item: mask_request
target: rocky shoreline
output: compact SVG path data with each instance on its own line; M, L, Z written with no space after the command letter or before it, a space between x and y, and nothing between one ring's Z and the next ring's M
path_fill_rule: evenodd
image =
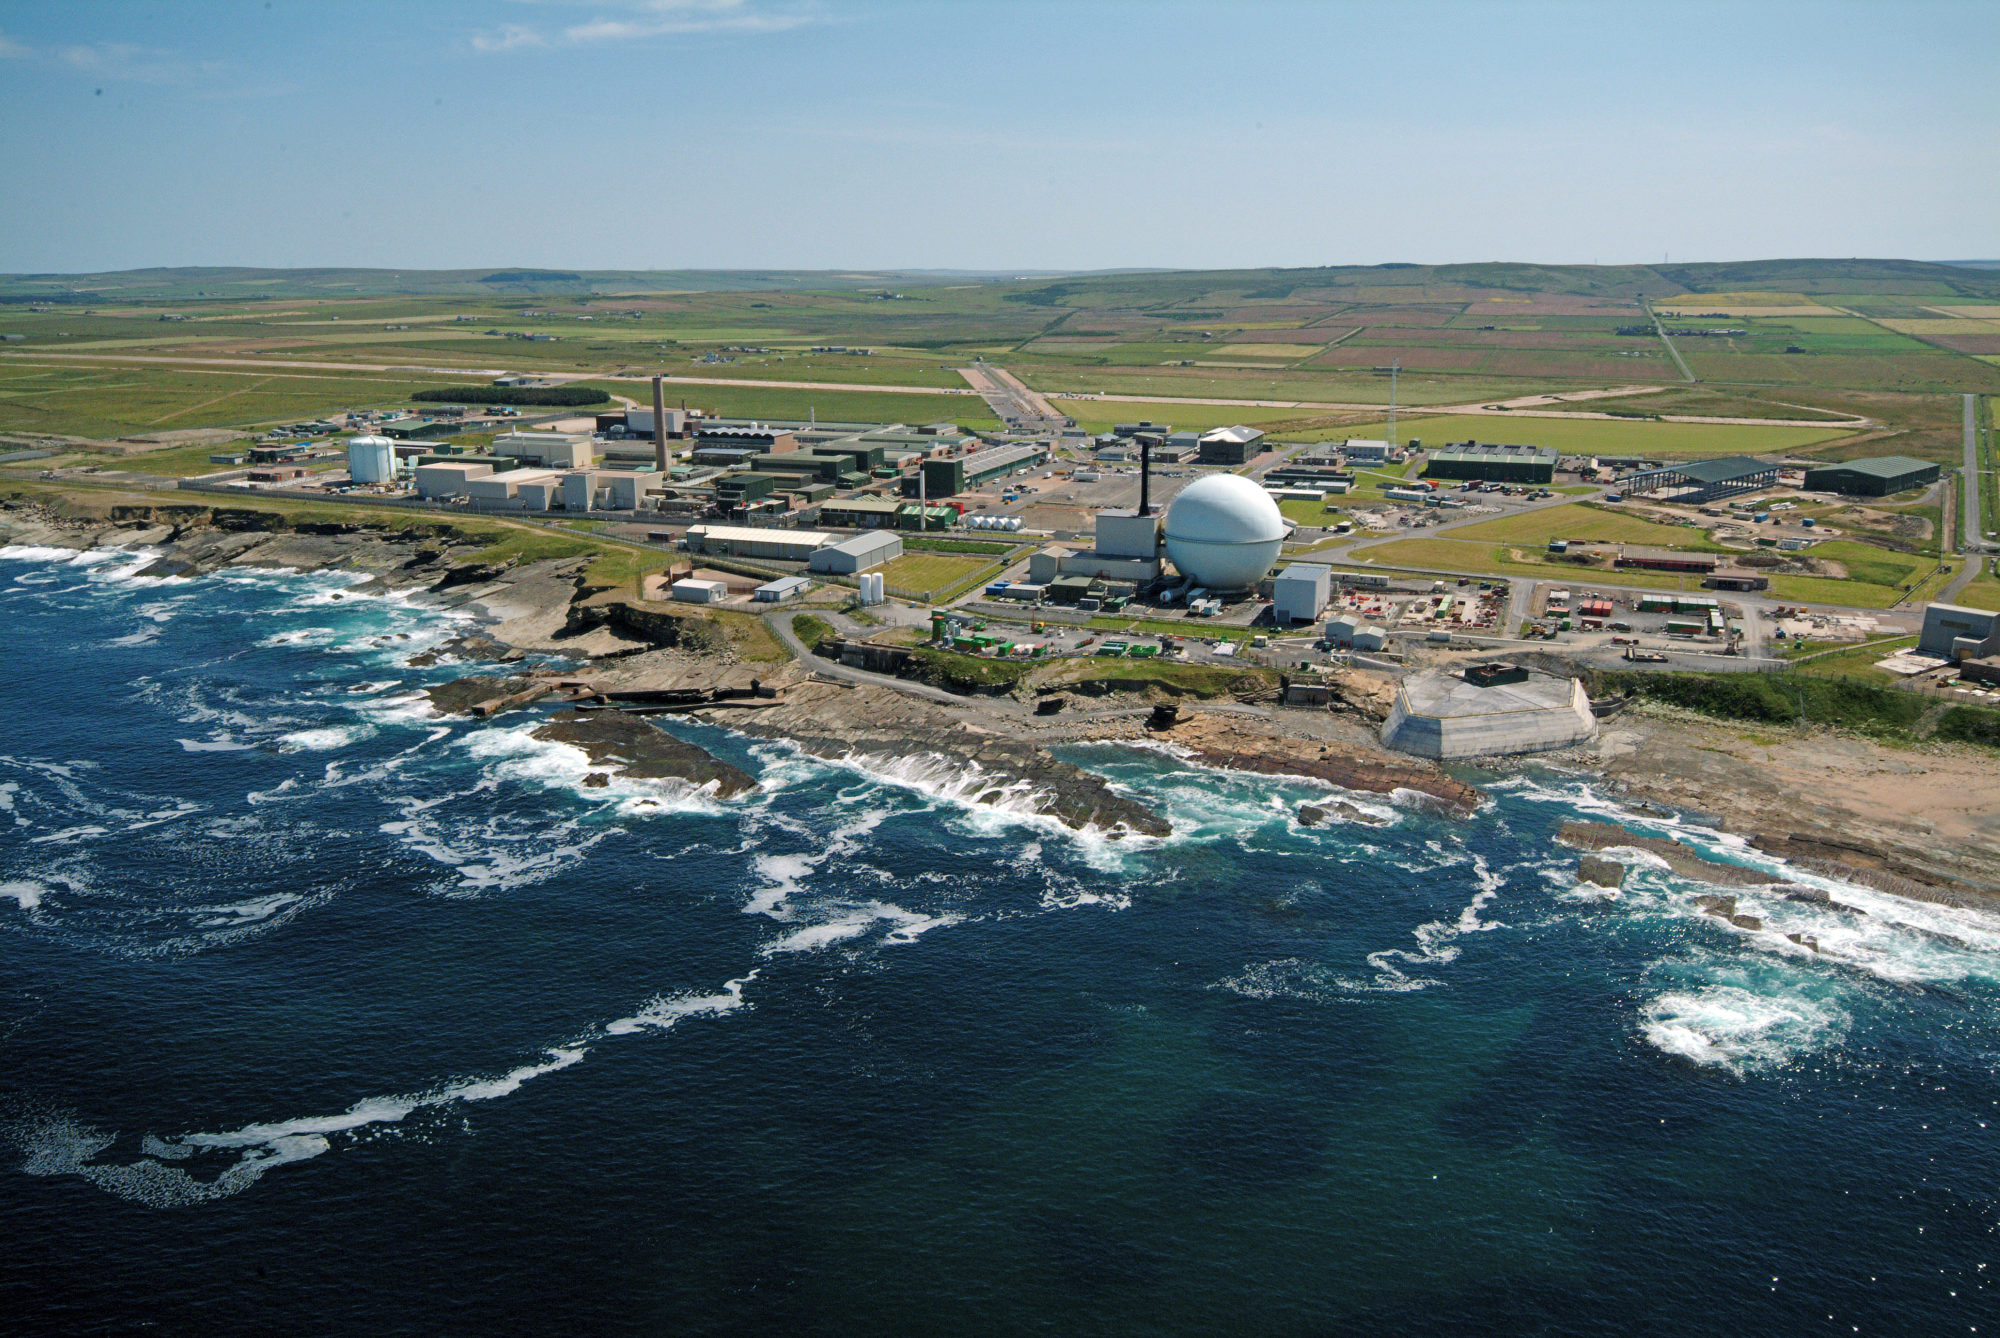
M598 691L626 699L651 695L687 704L635 709L683 709L745 734L786 741L825 761L850 762L891 773L914 770L970 802L1001 803L1113 836L1168 834L1168 820L1049 750L1060 743L1160 740L1193 765L1317 779L1348 793L1409 794L1463 817L1481 802L1477 787L1433 764L1382 751L1361 719L1224 702L1192 707L1165 729L1148 730L1143 706L1074 711L1047 718L1010 695L937 699L882 675L836 672L815 661L747 666L701 615L589 584L587 556L504 564L479 560L493 536L455 532L449 520L307 521L249 507L82 499L70 510L0 499L0 543L74 549L105 547L159 550L142 575L191 578L235 566L362 574L354 594L396 594L481 616L484 628L426 654L426 662L520 663L535 655L562 657ZM1743 747L1726 724L1655 721L1627 712L1591 747L1562 756L1510 761L1506 769L1572 766L1637 799L1695 813L1810 871L1911 897L1963 905L2000 906L2000 804L1983 759L1913 758L1850 741L1802 739L1785 755ZM754 778L624 711L563 715L542 728L631 776L651 771L736 794ZM1865 774L1913 772L1960 802L1948 840L1920 809L1898 815L1861 803L1836 813L1817 789L1820 757L1844 749ZM548 694L521 678L497 692L493 681L438 685L456 703L439 709L508 709L541 703ZM1686 871L1707 881L1729 881L1719 867Z

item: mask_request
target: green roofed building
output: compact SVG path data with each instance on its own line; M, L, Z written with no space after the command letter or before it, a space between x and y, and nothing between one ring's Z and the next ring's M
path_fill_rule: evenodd
M1554 448L1511 444L1484 444L1469 440L1462 443L1450 443L1430 454L1423 472L1425 477L1532 484L1551 483L1559 454Z
M1941 468L1938 464L1906 457L1893 456L1858 459L1814 468L1805 472L1804 487L1808 490L1860 496L1884 496L1925 486L1940 479Z

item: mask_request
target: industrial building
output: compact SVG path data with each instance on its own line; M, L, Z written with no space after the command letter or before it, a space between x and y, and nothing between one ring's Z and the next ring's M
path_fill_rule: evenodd
M1364 439L1346 439L1341 448L1343 458L1350 463L1372 463L1381 464L1403 459L1403 453L1394 445L1386 440Z
M1925 486L1938 480L1942 474L1939 464L1906 457L1892 456L1852 460L1809 469L1804 476L1804 489L1856 496L1884 496Z
M818 573L853 575L887 563L903 556L903 540L895 533L876 530L825 544L810 554L807 570Z
M811 580L802 576L788 576L771 581L757 587L753 593L753 600L757 602L780 602L801 596L811 588Z
M1720 564L1716 555L1626 545L1622 547L1614 565L1621 568L1705 574L1714 572Z
M376 430L382 435L395 440L435 440L454 435L463 430L460 423L411 417L378 424Z
M2000 614L1948 604L1933 603L1926 606L1924 621L1917 650L1921 653L1939 656L1954 661L1989 657L2000 653Z
M546 468L571 469L590 468L595 458L592 438L587 434L573 434L550 432L523 432L517 430L495 437L490 448L491 454L499 457L532 462Z
M1426 478L1490 481L1526 484L1547 484L1552 482L1559 454L1554 448L1528 445L1479 443L1469 439L1462 443L1449 443L1429 455L1423 473Z
M1324 626L1322 634L1327 642L1336 647L1364 651L1383 650L1388 636L1382 626L1366 623L1350 615L1341 615L1329 620Z
M1038 467L1048 461L1047 443L1034 443L986 448L950 458L927 458L920 463L922 492L930 498L945 497L979 487L1014 473ZM903 480L902 489L906 496L917 496L920 490L919 479L914 475Z
M1280 627L1302 622L1316 621L1331 597L1331 568L1323 564L1291 563L1277 576L1273 584L1273 617Z
M1669 465L1628 475L1619 480L1620 489L1628 494L1649 493L1658 494L1657 500L1686 504L1699 504L1775 486L1779 480L1780 467L1777 463L1752 457L1740 456Z
M773 424L753 423L744 424L713 422L703 422L696 425L694 435L698 446L753 446L769 453L788 453L799 448L793 430Z
M1177 569L1195 585L1216 592L1248 591L1256 586L1273 567L1289 530L1275 502L1258 484L1236 474L1213 474L1193 482L1174 499L1167 512L1164 528L1165 550Z
M806 561L834 538L825 532L703 524L690 526L686 536L689 551L729 556L797 561Z
M365 435L352 438L347 444L348 474L355 483L382 484L392 482L397 472L394 444L390 439L379 436Z
M671 597L676 601L713 604L722 602L729 597L729 585L720 581L690 579L675 581L670 588Z
M1265 434L1262 430L1242 425L1214 429L1201 435L1199 442L1199 458L1202 463L1233 466L1245 464L1263 451Z
M466 495L468 480L490 476L493 472L493 465L485 463L420 464L415 472L415 482L418 498L432 500Z
M1580 681L1509 665L1473 665L1462 672L1438 668L1403 679L1381 733L1382 742L1394 749L1441 760L1550 751L1583 742L1595 735L1595 719Z

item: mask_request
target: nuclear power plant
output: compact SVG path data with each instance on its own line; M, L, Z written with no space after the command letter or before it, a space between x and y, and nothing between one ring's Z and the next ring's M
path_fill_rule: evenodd
M1213 474L1196 481L1175 498L1168 510L1164 530L1166 552L1174 567L1196 585L1218 593L1237 593L1253 589L1274 567L1289 529L1270 494L1247 478L1233 474Z

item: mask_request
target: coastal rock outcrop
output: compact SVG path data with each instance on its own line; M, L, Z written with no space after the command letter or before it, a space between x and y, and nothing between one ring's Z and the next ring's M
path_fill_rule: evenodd
M1171 824L1144 805L1117 792L1105 779L1056 757L1037 744L974 726L948 708L886 688L815 682L792 687L781 705L723 718L729 726L758 736L789 740L808 753L828 761L853 761L888 774L905 776L932 789L960 795L969 802L1001 803L1050 816L1077 830L1092 826L1111 835L1168 836Z
M631 779L679 779L699 788L714 785L716 795L725 798L756 788L757 780L748 773L634 715L613 709L585 713L568 709L534 731L534 737L582 748L593 765L615 768L619 774ZM591 773L583 784L601 786L608 783L604 773Z

